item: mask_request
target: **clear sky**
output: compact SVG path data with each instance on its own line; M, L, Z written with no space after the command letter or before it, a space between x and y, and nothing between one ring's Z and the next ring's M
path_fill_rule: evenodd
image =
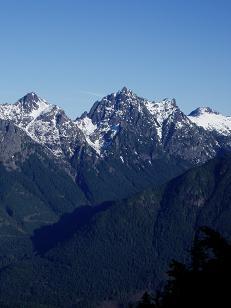
M74 117L89 109L98 98L126 86L141 96L154 100L170 97L176 98L178 104L186 113L199 106L210 106L226 114L231 114L231 0L38 0L0 0L0 102L13 102L28 92L34 91L51 102L63 107L70 116Z

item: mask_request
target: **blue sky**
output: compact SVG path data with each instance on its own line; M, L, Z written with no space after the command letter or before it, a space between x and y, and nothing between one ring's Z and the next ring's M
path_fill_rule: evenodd
M100 97L116 91L125 85L141 96L154 100L169 97L175 97L179 106L187 113L199 106L208 105L226 114L231 114L231 0L138 0L39 0L0 0L0 102L13 102L28 92L34 91L51 102L63 107L70 116L74 117L89 109L93 103Z

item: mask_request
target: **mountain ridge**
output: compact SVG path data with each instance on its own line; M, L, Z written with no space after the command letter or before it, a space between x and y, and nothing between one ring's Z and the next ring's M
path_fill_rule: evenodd
M61 165L67 167L78 185L85 192L91 202L96 203L126 197L151 185L165 182L193 165L201 164L214 157L219 153L231 149L231 134L221 134L217 131L206 129L194 123L191 118L181 111L177 105L175 99L165 99L160 102L152 102L137 95L132 91L125 87L121 90L108 95L95 103L90 110L75 120L71 120L62 109L40 98L33 92L29 93L13 105L0 105L0 118L11 122L26 132L31 138L45 149L50 151L50 158L59 160ZM117 197L117 191L121 192ZM119 189L122 185L123 189Z

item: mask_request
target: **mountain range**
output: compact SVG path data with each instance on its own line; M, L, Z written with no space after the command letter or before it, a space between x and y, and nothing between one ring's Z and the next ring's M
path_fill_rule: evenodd
M31 140L30 144L39 145L52 160L57 161L62 169L65 165L65 170L69 173L90 202L94 203L126 197L151 185L162 183L191 166L203 163L214 157L220 152L229 150L231 146L231 117L223 116L209 108L198 108L187 117L176 104L175 100L164 99L160 102L152 102L138 96L125 87L121 90L108 96L95 103L89 112L74 120L70 119L60 107L50 104L33 93L29 93L14 104L0 104L0 118L16 127L16 132L9 137L14 139L19 134L26 134ZM14 154L25 155L21 148L15 148L15 141L9 141L7 147L3 144L4 150L1 154L4 164L15 164L15 159L11 158Z
M0 291L1 305L8 307L22 306L29 307L93 307L107 303L125 304L145 289L155 289L163 283L169 261L173 258L186 259L196 228L201 225L213 226L229 238L231 234L230 225L230 184L231 117L222 115L208 107L197 108L188 115L181 111L174 99L165 99L159 102L153 102L138 96L125 87L116 93L111 94L94 103L90 111L73 120L58 106L50 104L32 91L13 104L0 104L0 111Z
M214 135L229 136L231 131L231 117L226 117L208 107L197 108L187 116L182 112L176 104L175 98L171 100L165 99L160 102L152 102L143 98L139 97L130 90L125 87L122 90L107 96L94 104L89 113L85 112L82 116L73 121L65 113L62 109L55 105L50 104L45 100L40 98L33 92L26 95L14 104L4 104L0 105L0 118L13 123L24 130L32 139L50 150L55 156L63 158L69 162L75 155L79 153L84 149L89 156L93 155L98 158L102 158L119 155L121 161L126 163L126 152L121 143L125 134L134 134L137 138L136 143L130 144L134 147L133 151L139 156L142 156L142 144L145 144L146 138L149 138L149 143L154 147L153 152L158 147L172 156L197 163L205 161L207 157L212 157L213 150L207 148L200 154L195 152L193 157L189 157L186 153L179 153L171 147L173 147L174 139L181 135L182 141L187 142L187 134L200 132L203 143L203 138L211 138L211 142L210 147L214 147L214 150L225 145L220 142L213 144L212 139L220 139ZM142 157L144 161L148 159L147 157ZM207 133L201 130L202 127ZM209 135L212 131L213 136Z

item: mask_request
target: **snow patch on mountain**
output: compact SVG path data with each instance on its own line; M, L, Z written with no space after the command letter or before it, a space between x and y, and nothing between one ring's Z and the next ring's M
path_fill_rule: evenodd
M155 120L156 128L158 137L160 141L162 137L162 130L164 121L165 121L170 118L172 114L176 111L177 107L176 108L175 100L164 99L163 101L156 103L158 102L154 102L146 101L144 104L148 110Z
M164 120L166 120L177 108L175 104L175 100L172 100L166 99L158 103L156 102L145 101L145 105L149 111L156 119L160 125L162 125Z
M81 118L76 120L76 123L78 127L83 133L85 137L88 144L95 150L98 155L101 155L104 149L109 146L112 141L118 132L119 130L120 125L119 124L113 125L109 124L107 120L105 118L97 127L97 125L93 123L91 119L87 116Z
M39 116L46 110L49 110L50 108L50 107L46 101L41 100L37 106L38 107L37 109L33 109L29 114L29 116L33 118L34 120Z
M92 120L87 116L76 120L76 123L78 127L83 133L85 137L87 142L97 153L98 154L100 154L100 151L101 147L99 139L98 139L94 141L91 140L91 137L96 130L97 129L97 125L95 124L93 124Z
M97 128L97 125L93 124L92 120L87 116L86 117L76 120L76 123L78 126L83 132L86 136L90 136Z
M207 130L214 131L215 131L222 135L226 135L227 136L231 134L231 117L229 116L225 116L215 111L208 107L200 107L195 110L188 115L190 116L188 116L191 121L197 125L202 127Z

